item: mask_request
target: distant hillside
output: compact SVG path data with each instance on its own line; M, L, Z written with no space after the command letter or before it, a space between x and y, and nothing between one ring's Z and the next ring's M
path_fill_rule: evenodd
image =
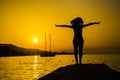
M41 51L37 49L28 49L16 46L12 44L0 44L0 57L3 56L19 56L32 55L37 55L41 53Z

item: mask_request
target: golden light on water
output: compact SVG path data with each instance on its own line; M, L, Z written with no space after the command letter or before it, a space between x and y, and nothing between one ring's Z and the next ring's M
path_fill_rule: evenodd
M39 74L38 70L37 72L38 62L38 56L34 56L34 63L33 67L34 71L34 77L37 78Z

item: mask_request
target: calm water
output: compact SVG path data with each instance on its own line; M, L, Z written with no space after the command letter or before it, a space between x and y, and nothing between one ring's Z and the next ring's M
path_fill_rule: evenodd
M0 57L0 80L36 80L40 77L44 76L45 75L62 66L65 66L71 64L75 64L74 57L73 55L58 55L54 57L41 57L37 55L38 56L26 56L10 57ZM100 62L100 64L104 63L108 65L113 69L119 71L120 73L120 55L83 55L83 64L87 64L89 63L96 64L94 63L99 64Z

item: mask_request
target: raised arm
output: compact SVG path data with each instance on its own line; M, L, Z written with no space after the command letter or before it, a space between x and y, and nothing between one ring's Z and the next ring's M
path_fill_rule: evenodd
M68 25L54 25L57 27L65 27L72 28L72 26Z
M96 24L100 24L100 22L94 22L90 23L83 25L83 27L85 27Z

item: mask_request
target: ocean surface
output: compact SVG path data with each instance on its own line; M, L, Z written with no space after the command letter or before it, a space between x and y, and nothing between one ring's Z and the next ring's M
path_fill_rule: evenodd
M41 57L38 55L34 56L22 56L6 57L0 57L0 80L36 80L41 77L55 70L60 67L69 65L74 64L75 64L74 56L72 55L57 55L54 57ZM120 55L112 54L114 55L109 54L105 55L94 55L96 54L89 55L85 54L87 55L83 55L83 59L82 63L85 64L103 64L103 63L108 65L111 68L119 72L120 72Z

